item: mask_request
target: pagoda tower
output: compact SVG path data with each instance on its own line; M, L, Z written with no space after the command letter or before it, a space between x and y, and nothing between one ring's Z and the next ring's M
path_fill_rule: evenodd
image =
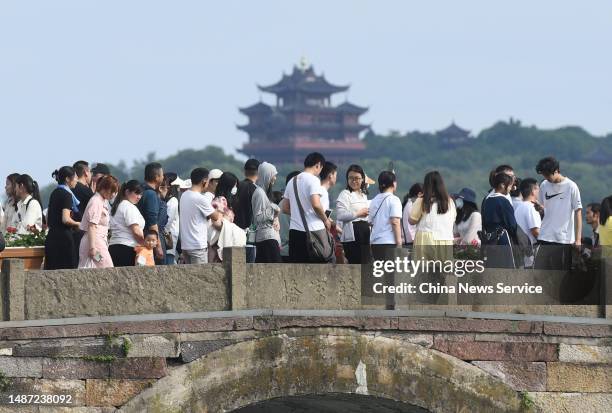
M301 163L307 154L314 151L321 152L328 159L335 162L357 162L365 150L365 145L360 139L360 133L370 127L359 123L359 117L369 109L346 102L336 106L332 106L331 98L333 94L347 91L350 86L340 86L329 83L323 75L317 75L312 67L302 63L299 67L295 66L291 75L283 74L281 80L269 86L258 86L259 90L276 95L276 104L272 106L261 102L238 110L248 117L248 123L237 128L249 134L249 140L240 151L247 156L274 163Z

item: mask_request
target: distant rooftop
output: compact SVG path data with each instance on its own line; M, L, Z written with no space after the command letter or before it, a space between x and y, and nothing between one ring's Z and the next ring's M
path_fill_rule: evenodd
M303 67L294 66L293 71L290 75L283 74L281 80L274 84L267 86L257 86L262 91L277 94L282 94L294 92L301 92L322 95L330 95L336 93L347 91L349 87L348 85L342 86L332 84L325 79L324 75L317 75L314 70L314 67L311 65L307 67Z

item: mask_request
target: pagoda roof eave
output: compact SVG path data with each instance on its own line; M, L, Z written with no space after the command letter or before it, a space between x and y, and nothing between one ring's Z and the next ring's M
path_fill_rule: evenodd
M327 95L348 91L351 86L345 85L340 86L329 84L319 84L287 85L275 84L267 86L256 85L260 91L279 95L298 91L300 92Z
M247 107L239 108L239 111L244 114L258 113L265 112L270 112L274 109L272 107L262 102L257 103Z
M335 107L338 109L344 112L353 113L359 114L360 115L367 112L369 109L369 107L364 107L356 105L347 101Z

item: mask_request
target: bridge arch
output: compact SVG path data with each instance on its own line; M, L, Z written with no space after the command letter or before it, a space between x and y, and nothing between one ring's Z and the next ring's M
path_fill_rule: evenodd
M230 345L173 370L165 377L123 406L120 412L229 412L267 400L308 395L351 394L387 399L405 403L433 412L460 412L483 411L514 412L521 411L521 401L519 395L507 385L476 367L446 354L398 339L368 334L291 336L280 334Z

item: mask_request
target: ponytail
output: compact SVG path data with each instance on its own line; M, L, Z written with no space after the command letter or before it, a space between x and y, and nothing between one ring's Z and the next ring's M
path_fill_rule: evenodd
M131 180L122 184L118 192L114 202L111 208L111 215L115 216L117 210L120 203L126 199L126 192L129 191L135 193L142 193L142 188L138 180Z
M32 182L33 186L32 197L37 201L38 201L42 210L42 204L39 187L39 186L36 180Z
M115 216L118 207L121 202L125 199L125 195L126 187L127 183L123 183L120 188L111 208L111 216Z
M68 179L72 177L76 174L75 171L72 167L68 166L64 166L60 168L53 171L52 176L59 185L64 185Z

